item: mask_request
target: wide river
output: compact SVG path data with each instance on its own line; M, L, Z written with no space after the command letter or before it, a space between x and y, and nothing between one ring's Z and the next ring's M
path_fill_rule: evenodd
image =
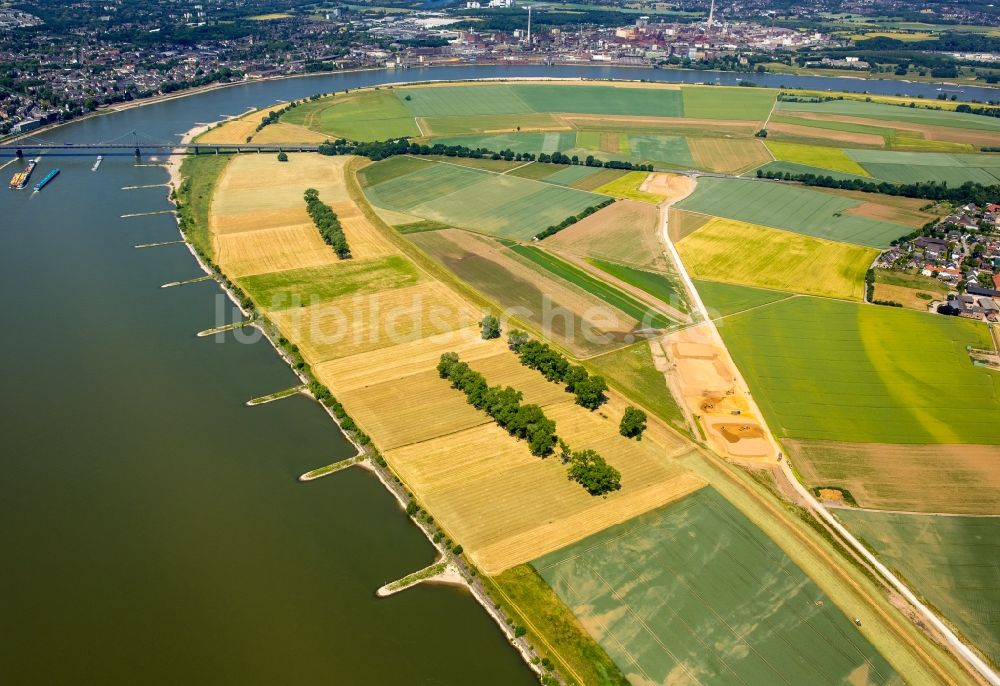
M537 682L495 625L465 591L451 587L422 585L387 599L375 599L375 588L431 562L435 551L371 474L356 468L304 485L296 475L351 454L351 448L317 405L301 396L247 409L246 399L293 385L297 380L266 343L194 337L231 314L212 281L161 290L160 284L200 275L183 244L136 250L134 244L178 239L174 218L167 214L122 219L125 214L169 209L163 185L167 176L160 166L137 166L129 156L107 157L95 173L89 156L44 157L32 181L58 165L63 173L41 193L3 191L0 215L0 291L8 301L0 347L0 595L0 684L464 684L517 686ZM51 141L104 142L136 129L147 139L168 141L197 123L313 93L404 80L514 76L584 76L734 83L737 74L633 69L463 67L399 72L359 72L240 85L74 123L44 136ZM754 79L807 87L936 94L932 85L783 76ZM966 88L962 97L993 98L993 91Z

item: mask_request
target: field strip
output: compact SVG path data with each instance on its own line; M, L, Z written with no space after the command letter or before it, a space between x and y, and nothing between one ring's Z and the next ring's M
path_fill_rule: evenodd
M742 310L715 317L712 321L719 321L730 317L770 306L793 298L804 297L823 297L821 296L807 296L800 294L791 294L786 297L778 300L758 305ZM760 289L764 291L769 289Z
M501 175L504 175L516 170L530 165L534 163L533 160L525 163L504 171L505 172L501 172Z
M1000 514L989 514L933 512L920 512L901 510L879 509L859 507L844 505L828 504L826 509L853 511L867 512L875 514L889 514L906 515L918 517L922 516L933 517L945 517L995 519L1000 519Z

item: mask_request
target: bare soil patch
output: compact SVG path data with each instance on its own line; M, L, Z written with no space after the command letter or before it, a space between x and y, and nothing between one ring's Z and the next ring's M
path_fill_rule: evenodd
M557 250L582 256L599 258L637 266L662 269L667 268L669 264L664 254L664 248L657 233L658 210L654 205L633 200L619 200L545 240L542 244Z

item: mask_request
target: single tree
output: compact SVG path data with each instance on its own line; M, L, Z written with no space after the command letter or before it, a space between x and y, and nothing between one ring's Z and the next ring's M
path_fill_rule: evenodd
M620 435L630 438L640 438L646 427L647 416L643 411L629 405L625 411L622 419L620 423Z
M288 158L287 154L283 151L282 151L278 153L277 160L280 162L287 162Z
M500 322L499 322L498 318L492 315L486 315L480 322L482 339L487 340L499 338L501 334Z
M591 410L595 410L606 401L607 397L603 394L607 389L607 385L603 377L597 376L590 376L586 379L579 382L575 385L574 391L576 395L576 403L581 406Z
M514 352L517 352L530 340L528 335L524 331L515 329L509 332L508 337L508 348Z
M569 478L579 483L592 495L603 495L621 488L621 475L619 471L610 465L595 450L588 449L579 452L573 453L570 460L570 466L567 473Z

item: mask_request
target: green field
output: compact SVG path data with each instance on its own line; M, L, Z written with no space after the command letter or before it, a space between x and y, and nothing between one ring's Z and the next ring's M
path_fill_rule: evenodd
M576 285L640 322L644 328L668 328L675 324L674 320L652 309L643 302L546 251L530 246L518 244L512 244L508 246L511 251L535 263L554 275Z
M912 274L904 272L889 271L884 269L878 269L875 271L876 283L882 283L890 285L920 290L925 290L933 293L946 292L950 289L939 280L919 274Z
M500 174L447 163L435 163L367 186L365 192L371 202L376 206L448 225L501 236L528 239L544 229L605 200L604 196L506 174ZM370 166L367 179L378 178L380 165L394 165L393 158Z
M399 102L412 117L438 117L529 113L537 110L529 106L518 97L511 86L503 84L477 85L469 85L410 87L393 90Z
M229 161L229 156L205 155L201 156L186 156L181 165L181 173L185 180L178 189L179 216L188 220L185 237L199 252L210 258L214 255L213 244L209 231L209 211L216 185Z
M528 630L528 635L541 638L558 651L558 656L585 682L579 686L592 684L602 686L629 686L628 682L616 664L582 627L579 621L530 565L525 564L510 569L486 581L487 589L492 582L503 594L498 599L509 615L516 617L523 613L531 620L534 630ZM534 641L535 645L545 645L538 641Z
M385 257L366 260L349 260L327 266L302 268L244 277L239 279L240 284L258 305L273 310L312 304L356 293L381 291L415 284L420 278L412 262L396 254Z
M851 100L834 100L829 102L815 103L793 102L777 102L777 110L783 112L808 112L850 116L887 121L898 121L919 124L989 131L1000 131L1000 120L977 115L941 110L933 110Z
M720 331L772 429L779 438L910 444L999 444L1000 436L994 425L1000 409L1000 375L972 365L965 346L991 347L989 332L983 323L893 308L863 305L800 296L727 318Z
M765 141L765 144L776 160L810 166L851 175L862 176L868 175L865 169L845 151L839 148L831 147L807 145L777 141Z
M715 86L711 87L685 86L682 89L684 116L689 118L764 121L770 112L776 98L777 91L763 88L733 87Z
M993 664L1000 664L1000 619L996 611L1000 606L1000 517L949 517L837 510L837 516L870 546L887 566L899 571L907 581L984 653Z
M679 90L663 88L631 88L623 86L581 85L568 84L562 87L554 87L550 84L523 84L510 86L514 95L534 112L548 112L667 117L683 117L682 97Z
M611 528L537 560L532 563L634 684L698 683L707 686L738 683L750 686L781 684L902 684L888 663L861 634L846 615L758 528L712 488L704 488L680 501Z
M427 159L409 156L395 156L385 160L365 167L358 172L358 179L363 188L383 183L418 170L429 168L434 164Z
M517 132L511 133L437 137L432 141L436 144L465 146L472 148L484 148L494 151L510 150L516 153L530 153L537 154L541 153L566 152L572 149L576 144L576 132L570 131L557 131L553 132Z
M951 186L959 186L966 182L972 182L984 185L996 185L1000 179L1000 166L996 165L996 157L985 155L953 154L943 153L863 150L848 150L848 154L874 177L895 183L944 182Z
M725 283L693 279L694 284L711 317L723 317L785 299L795 294L785 292L753 288Z
M587 262L604 272L647 293L663 302L673 306L684 312L690 311L683 287L672 277L662 273L628 266L595 258L586 258Z
M411 115L390 90L378 90L346 95L342 94L307 102L292 109L282 116L282 121L303 126L322 133L360 141L372 141L404 136L419 136L420 132Z
M650 347L650 342L643 341L587 360L586 365L593 372L605 377L611 385L620 389L625 396L640 404L680 430L688 434L689 430L685 425L683 414L666 384L664 374L656 369Z
M553 168L557 170L543 177L545 182L573 187L574 184L597 173L601 169L596 167L576 166L561 166L557 165Z
M741 222L715 218L677 243L677 251L692 276L698 278L777 290L839 298L863 300L865 273L879 252L875 249L825 240Z
M676 204L677 208L791 231L820 238L881 248L888 247L893 239L911 232L912 228L906 225L872 219L851 214L847 211L861 205L861 201L790 185L754 180L701 178L695 193Z

